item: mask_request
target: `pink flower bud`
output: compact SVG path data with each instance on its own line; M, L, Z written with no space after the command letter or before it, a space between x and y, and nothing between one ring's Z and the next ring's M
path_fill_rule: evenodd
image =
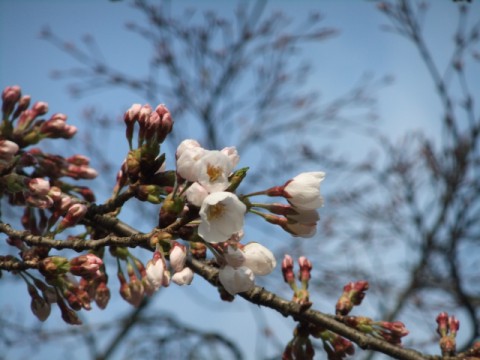
M36 196L44 196L48 195L50 189L50 185L49 181L46 180L41 178L32 178L28 183L29 190Z
M0 140L0 159L2 160L9 161L16 155L19 150L19 146L16 143L9 140Z
M456 336L457 331L458 332L460 325L460 323L458 319L454 316L450 316L448 320L449 332L450 330L451 335Z
M174 242L172 249L170 251L169 256L170 264L174 272L180 272L185 267L186 257L186 248L185 246L178 243L179 242Z
M87 212L88 209L86 205L77 203L70 206L64 218L59 225L58 230L59 231L60 231L68 227L71 227L75 225L80 221L81 221Z
M48 103L40 101L37 102L32 105L32 110L35 112L36 116L40 116L46 114L48 111Z
M141 104L134 104L125 112L124 117L124 121L126 125L126 137L129 143L130 149L132 148L132 140L134 128L134 125L140 113L142 106Z
M2 110L5 116L7 116L11 114L13 110L15 105L20 98L21 96L21 89L20 87L15 85L16 86L8 86L3 90L2 95L2 99L3 103L2 106Z
M293 267L294 265L293 258L289 255L287 253L282 261L282 272L284 279L285 282L289 284L293 284L295 281L295 276L293 271Z
M299 266L300 268L298 276L300 281L304 282L308 282L310 280L311 276L310 272L311 272L312 267L312 263L305 256L301 256L298 260Z
M448 315L446 312L442 312L437 316L436 321L438 325L437 329L437 333L442 337L447 335L448 331L448 326L449 328L448 321Z
M89 254L79 256L70 260L70 272L74 275L81 276L85 278L93 278L99 275L99 270L103 264L103 260L93 254L89 253Z
M168 134L172 131L173 125L173 120L170 113L168 109L165 105L161 104L156 107L155 113L159 115L160 123L157 129L157 139L159 143L162 143L165 139Z
M26 96L22 96L18 102L17 107L13 115L13 119L15 119L24 111L28 108L30 104L31 98L29 95L24 95Z

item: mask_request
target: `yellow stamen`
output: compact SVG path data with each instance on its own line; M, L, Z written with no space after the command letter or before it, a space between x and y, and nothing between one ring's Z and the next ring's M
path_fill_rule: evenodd
M221 167L216 167L210 164L208 164L207 167L207 173L209 177L210 182L214 182L222 175L222 171Z
M225 211L225 205L221 203L217 203L217 204L209 206L207 212L207 218L209 221L212 220L217 219L222 217Z

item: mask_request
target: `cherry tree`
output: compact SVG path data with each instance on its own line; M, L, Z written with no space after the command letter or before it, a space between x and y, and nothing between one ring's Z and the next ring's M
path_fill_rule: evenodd
M285 153L274 141L290 131L306 129L306 118L314 113L325 123L342 117L339 113L349 105L365 104L368 85L363 84L344 97L314 111L307 106L284 123L271 110L281 97L282 74L287 69L282 57L305 39L323 40L333 33L330 29L309 28L296 36L279 35L275 40L276 18L259 21L260 1L250 15L239 11L241 36L230 44L228 53L211 52L210 33L183 26L143 0L136 3L164 33L157 39L149 29L130 25L132 29L155 41L159 52L156 65L170 73L172 106L151 102L161 83L131 79L89 59L83 68L96 83L83 79L77 91L88 91L91 86L120 84L145 93L152 104L134 104L124 112L125 141L129 149L110 188L111 196L102 204L96 202L94 189L75 181L99 176L86 155L50 154L41 147L45 139L72 139L77 131L60 112L49 115L49 106L40 100L30 105L30 96L22 94L20 86L7 86L2 93L1 160L0 182L3 199L23 211L19 224L10 225L3 215L0 227L10 249L1 257L0 268L25 282L33 314L41 321L47 321L52 307L58 307L65 323L80 325L79 312L106 308L112 295L109 284L117 278L122 299L141 310L152 295L173 283L183 287L199 276L218 289L221 301L232 301L238 296L294 319L297 325L282 354L285 359L311 358L324 350L330 359L347 358L362 349L400 359L434 358L459 359L480 357L478 337L474 278L460 261L461 246L475 245L478 183L476 178L478 123L466 73L478 38L479 24L464 28L469 8L461 6L453 56L442 76L422 36L421 20L426 8L422 3L416 9L410 1L377 3L391 24L388 29L414 42L432 78L443 107L445 134L439 145L424 134L409 136L398 145L376 131L370 134L386 155L384 163L366 162L354 164L331 157L332 169L346 174L357 173L359 179L353 188L340 191L324 200L319 188L331 176L317 165L289 179L281 179L274 166L264 168L262 176L252 176L248 168L237 168L242 151L266 138L266 147ZM342 231L372 247L385 238L407 239L416 259L408 269L408 285L389 284L388 277L376 283L380 292L385 289L392 292L392 305L374 315L352 315L352 310L362 313L361 304L369 289L375 293L366 273L360 281L341 268L331 270L349 281L329 283L328 294L336 294L330 314L315 310L310 291L324 288L311 277L312 268L323 261L305 252L295 261L289 253L279 255L260 242L248 242L245 214L253 214L267 226L280 229L296 237L313 237L320 223L320 234L333 239L340 220L351 218L340 225ZM246 67L260 49L270 49L278 61L255 100L262 99L257 116L265 115L274 128L247 130L238 147L220 143L220 135L229 122L217 123L214 119L238 106L237 99L220 103L221 94L228 94ZM409 332L399 318L409 304L432 315L437 324L438 342L442 356L434 356L402 346ZM197 84L184 75L165 36L173 33L188 45L196 44L203 54L196 66L210 60L224 65L223 76ZM118 217L135 200L158 205L149 232L141 232ZM189 111L198 114L207 134L200 139L182 138L182 123L173 120ZM278 264L284 279L283 289L291 289L291 300L255 283L259 276L269 277ZM472 324L471 339L459 350L455 341L460 325L458 317L445 313L461 310ZM208 339L203 333L171 321L170 325L187 336L198 336L202 342L219 341L238 359L238 349L225 338ZM320 164L326 158L318 149L304 143L303 164ZM341 209L343 215L320 220L317 210L325 204ZM418 295L435 286L445 295L439 300L418 301ZM228 27L220 18L207 14L208 29ZM208 94L197 103L189 101L191 92L203 86ZM452 80L458 80L462 101L454 100ZM369 201L380 184L386 195L376 202ZM291 106L311 101L309 95L292 100ZM149 259L143 260L131 251L141 247ZM60 43L50 31L43 35L54 43ZM248 49L250 39L260 39L260 44ZM258 63L259 73L270 71ZM116 269L105 266L113 259ZM265 178L278 179L277 183L266 182ZM68 48L75 56L81 50ZM175 166L166 168L167 159ZM445 305L445 296L453 301ZM279 86L278 93L268 94Z

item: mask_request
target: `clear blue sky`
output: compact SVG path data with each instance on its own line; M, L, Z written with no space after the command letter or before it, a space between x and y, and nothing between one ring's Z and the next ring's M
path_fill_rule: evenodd
M150 53L148 45L141 39L125 30L124 23L133 19L139 21L144 18L129 5L128 1L111 2L106 0L63 1L59 0L0 0L0 87L17 84L35 100L47 101L52 112L68 113L70 121L79 127L79 132L89 131L81 123L83 109L92 104L104 111L119 117L132 103L145 101L125 90L104 91L78 99L72 99L66 90L67 82L52 79L49 75L52 70L69 68L76 65L70 57L39 38L39 31L46 25L63 38L78 43L84 34L93 34L107 60L117 69L139 74L145 73ZM412 45L398 36L381 31L379 26L387 21L375 8L373 3L366 1L329 0L321 1L270 1L269 9L278 8L298 21L311 10L318 10L326 16L325 25L337 28L341 31L338 37L308 49L305 55L315 68L309 82L311 87L320 87L327 98L333 98L349 89L366 72L382 75L394 75L395 83L378 94L380 113L385 127L392 136L417 127L436 132L439 113L438 101L432 91L433 85ZM254 318L260 318L257 309L237 298L234 305L217 301L216 290L201 286L202 280L197 278L192 289L172 286L162 291L155 306L162 310L176 313L184 321L194 323L191 319L201 313L208 327L238 340L248 359L255 359L255 341L257 334ZM456 23L458 5L449 0L433 1L426 20L426 35L436 57L446 62L451 46L450 38ZM0 313L7 309L18 314L29 310L25 287L19 288L14 299L3 296L5 289L3 284L0 305ZM172 1L180 9L188 5L205 9L214 7L218 11L231 14L237 2L231 1ZM269 326L280 329L281 340L285 343L290 336L292 328L287 326L279 316L272 316L266 311ZM105 319L113 314L94 308L89 315L92 322ZM124 314L128 308L114 292L113 310ZM105 144L114 158L121 160L125 148L119 153L112 144ZM46 326L53 327L60 323L58 311L54 311ZM480 1L473 0L471 7L480 15ZM198 299L210 303L208 307L193 305ZM39 359L46 354L31 354L30 359ZM2 280L11 281L6 274ZM473 90L480 94L480 86ZM74 353L79 359L81 354Z

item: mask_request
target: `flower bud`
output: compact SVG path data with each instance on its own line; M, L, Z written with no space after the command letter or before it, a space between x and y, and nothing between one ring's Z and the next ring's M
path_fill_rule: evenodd
M66 258L58 256L51 256L41 260L39 264L39 269L42 274L46 276L66 274L70 269L69 261Z
M29 179L28 186L29 190L36 196L46 196L48 193L50 189L50 185L49 181L42 178L34 178L30 180Z
M8 140L0 140L0 160L10 161L17 153L19 150L19 146L15 142Z
M22 96L18 102L18 103L12 118L15 119L24 111L29 108L31 97L30 95L25 95L23 96Z
M48 103L40 101L37 102L32 105L32 110L35 112L36 116L40 116L46 114L48 111Z
M245 257L245 261L244 265L251 269L255 275L261 275L259 276L270 274L276 266L276 260L272 252L267 248L260 244L255 242L251 242L246 245L243 250Z
M186 258L186 248L185 246L178 243L179 242L174 242L172 247L169 253L169 256L170 264L174 272L179 272L183 270L185 266Z
M298 260L299 266L300 268L298 276L299 280L303 283L308 283L311 277L312 263L305 256L301 256Z
M21 96L21 89L19 86L15 85L16 86L8 86L3 90L2 95L2 111L4 115L4 118L8 117L12 112L16 103L17 103Z
M134 125L140 113L142 106L141 104L134 104L125 112L124 117L124 121L126 125L126 137L128 141L130 149L132 149L132 142L134 127Z
M173 125L173 120L170 113L168 109L165 105L161 104L155 109L155 113L159 115L160 123L157 129L157 140L160 144L161 143L165 140L166 136L172 131Z
M57 229L57 231L61 231L66 228L75 226L79 221L81 221L86 214L88 209L86 205L78 203L76 203L69 207L68 211L64 218L59 225Z
M192 270L188 267L184 267L180 272L176 272L172 277L172 281L178 285L190 285L193 279L194 274Z
M42 322L46 320L50 314L51 310L50 304L43 298L39 295L36 289L32 284L28 284L28 291L31 298L31 309L34 315Z
M255 286L254 281L254 274L252 270L248 267L244 266L238 268L234 268L231 266L227 265L219 270L219 280L225 289L229 294L234 295L241 292L249 291Z
M102 259L93 254L89 253L89 254L79 256L70 260L70 272L75 275L90 279L95 277L99 275L99 270L103 263Z
M110 299L110 291L108 287L107 286L106 282L100 282L95 291L95 301L97 305L100 309L105 309Z
M76 311L74 311L68 307L66 305L63 301L59 300L58 303L61 313L62 319L67 323L73 325L81 325L82 323L75 312Z
M147 263L146 270L147 277L150 283L151 283L155 290L158 290L162 286L168 286L170 279L170 275L166 267L166 263L163 254L155 250L152 260Z
M286 254L282 262L282 272L284 279L285 282L291 285L295 284L295 276L293 270L294 262L293 264L293 259L290 255Z

